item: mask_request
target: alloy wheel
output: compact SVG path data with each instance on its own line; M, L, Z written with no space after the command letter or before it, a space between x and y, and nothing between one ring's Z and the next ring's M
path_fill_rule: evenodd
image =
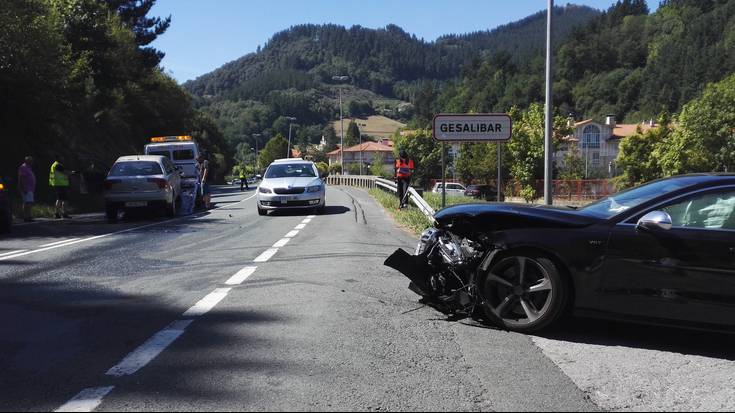
M523 256L516 256L503 259L492 267L485 280L483 295L488 309L509 327L531 327L550 312L556 294L550 273L546 267L535 258Z

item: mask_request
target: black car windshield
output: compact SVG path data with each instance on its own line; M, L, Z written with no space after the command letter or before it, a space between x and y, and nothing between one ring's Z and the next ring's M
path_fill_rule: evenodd
M314 170L311 166L311 164L301 163L295 164L274 164L269 167L264 178L281 178L304 177L316 177Z
M600 218L608 219L613 217L630 209L643 204L658 197L681 189L701 181L701 177L690 176L692 177L681 177L673 179L666 179L654 181L644 185L624 191L606 198L580 209L580 213Z
M163 173L161 167L157 162L145 161L131 161L129 162L120 162L115 164L110 172L109 176L143 176L162 175Z

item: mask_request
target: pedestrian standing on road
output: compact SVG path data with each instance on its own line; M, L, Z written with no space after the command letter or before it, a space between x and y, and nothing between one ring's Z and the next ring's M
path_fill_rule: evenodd
M397 194L399 198L399 209L405 208L407 205L407 194L410 184L411 177L414 171L414 163L405 150L401 150L399 154L400 158L395 161L395 181L397 185Z
M55 160L50 169L49 182L50 187L56 192L55 219L70 218L72 217L68 214L67 214L65 209L68 198L70 183L69 178L60 157L56 155Z
M249 186L247 181L247 177L244 166L243 168L241 166L239 175L240 179L240 191L242 192L244 188L248 190L249 190Z
M197 160L198 164L197 168L198 168L200 180L200 184L202 189L202 200L205 209L211 209L211 189L210 185L212 178L210 169L209 162L204 155L200 155Z
M35 201L36 178L32 169L33 163L33 158L30 156L26 156L23 163L18 170L18 175L19 189L23 205L22 208L22 217L25 222L33 222L34 220L32 216L32 207Z

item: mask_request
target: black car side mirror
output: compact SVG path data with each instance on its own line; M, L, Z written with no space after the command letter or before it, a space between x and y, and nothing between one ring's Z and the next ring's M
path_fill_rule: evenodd
M654 211L647 214L640 219L637 224L637 229L647 231L660 230L667 231L672 229L673 225L672 218L668 213L661 211Z

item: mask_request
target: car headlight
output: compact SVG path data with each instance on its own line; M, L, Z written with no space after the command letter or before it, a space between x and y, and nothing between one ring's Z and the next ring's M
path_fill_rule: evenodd
M322 187L321 185L315 185L317 186L313 186L307 187L307 193L312 193L321 191Z
M261 193L265 193L267 194L272 193L272 190L268 188L260 187L259 188L259 192Z

